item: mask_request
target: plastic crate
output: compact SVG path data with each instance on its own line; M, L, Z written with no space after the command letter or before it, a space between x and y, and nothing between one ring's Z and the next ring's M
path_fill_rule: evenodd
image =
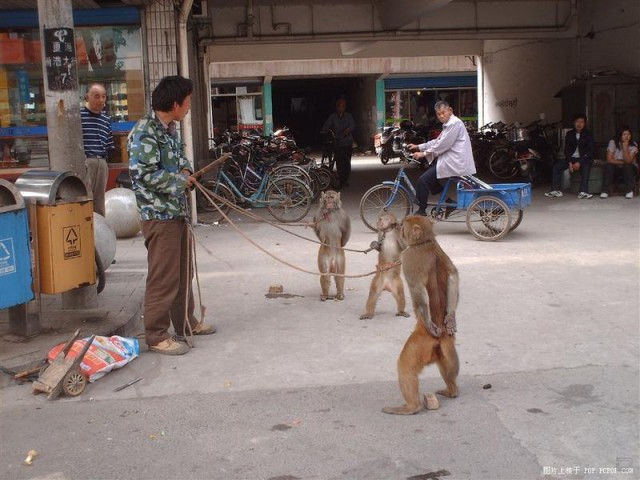
M522 209L531 204L531 183L511 183L509 184L491 184L492 189L468 189L459 184L457 188L458 200L458 209L467 209L475 199L482 196L496 197L504 201L510 209Z

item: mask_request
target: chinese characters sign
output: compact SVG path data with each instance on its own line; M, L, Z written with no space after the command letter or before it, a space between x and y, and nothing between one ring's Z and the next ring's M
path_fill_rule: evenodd
M45 66L46 69L49 89L55 91L63 91L77 89L77 62L73 29L69 28L52 28L44 30Z

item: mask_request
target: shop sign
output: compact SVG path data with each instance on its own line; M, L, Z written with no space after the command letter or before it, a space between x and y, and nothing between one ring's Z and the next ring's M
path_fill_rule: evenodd
M77 81L77 62L74 35L74 29L61 27L59 28L44 29L45 67L47 74L49 90L56 91L62 91L75 90L78 88Z

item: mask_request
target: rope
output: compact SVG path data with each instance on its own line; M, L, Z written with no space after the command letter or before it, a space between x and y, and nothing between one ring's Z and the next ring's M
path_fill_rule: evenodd
M360 278L374 275L382 271L388 270L401 264L401 262L396 262L389 265L364 274L352 275L333 273L325 273L312 271L299 267L281 259L264 248L248 237L226 214L213 200L209 195L206 190L201 184L196 182L196 186L207 199L218 211L221 215L229 224L232 228L246 240L258 249L275 260L295 270L315 276L332 276L348 278Z
M196 247L195 241L196 237L189 219L191 218L191 211L188 200L184 212L186 216L187 232L187 275L185 296L184 317L183 329L182 334L188 346L194 348L194 336L193 329L189 315L189 305L192 289L191 283L192 275L195 275L198 294L198 301L200 313L200 318L199 323L203 323L206 307L202 302L202 295L197 266ZM210 253L208 249L201 244L204 249Z
M220 211L219 207L212 201L211 197L223 204L226 205L238 213L242 214L251 219L268 224L291 235L319 245L331 247L331 245L323 243L314 239L298 234L282 227L280 223L271 221L263 218L239 206L223 197L208 189L199 183L195 185L205 196L206 199ZM306 228L313 227L325 219L325 216L316 221L308 223L288 223L285 225L294 226L303 226ZM373 249L371 248L365 249L365 250L342 247L334 247L345 251L368 254Z

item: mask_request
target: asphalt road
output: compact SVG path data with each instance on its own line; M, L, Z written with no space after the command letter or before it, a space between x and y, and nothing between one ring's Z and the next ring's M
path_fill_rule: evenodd
M197 338L196 348L184 357L173 358L145 352L132 363L89 386L82 396L52 401L31 394L29 386L11 386L0 391L0 478L13 479L381 479L561 479L640 478L639 379L640 337L640 221L638 199L577 200L573 195L547 200L538 188L519 228L498 243L475 241L463 223L438 223L439 241L461 272L457 344L461 365L459 399L441 399L440 409L406 417L384 415L380 408L401 403L394 366L415 319L394 317L395 306L390 294L383 294L373 320L359 321L371 278L348 280L345 301L320 303L319 278L292 271L246 244L228 225L198 227L198 240L213 253L199 249L198 260L204 303L220 331L211 337ZM241 229L273 253L303 268L315 269L316 246L261 224L242 220ZM355 160L352 187L342 192L353 223L352 248L366 248L374 237L357 218L357 202L366 188L383 178L393 178L395 169ZM348 254L348 273L373 271L375 255ZM427 367L422 376L422 391L434 391L442 386L436 367ZM283 284L287 297L269 299L266 295L271 284ZM137 249L144 255L142 239L120 243L118 248ZM116 394L112 389L139 376L144 380ZM22 465L30 448L39 452L32 466Z

